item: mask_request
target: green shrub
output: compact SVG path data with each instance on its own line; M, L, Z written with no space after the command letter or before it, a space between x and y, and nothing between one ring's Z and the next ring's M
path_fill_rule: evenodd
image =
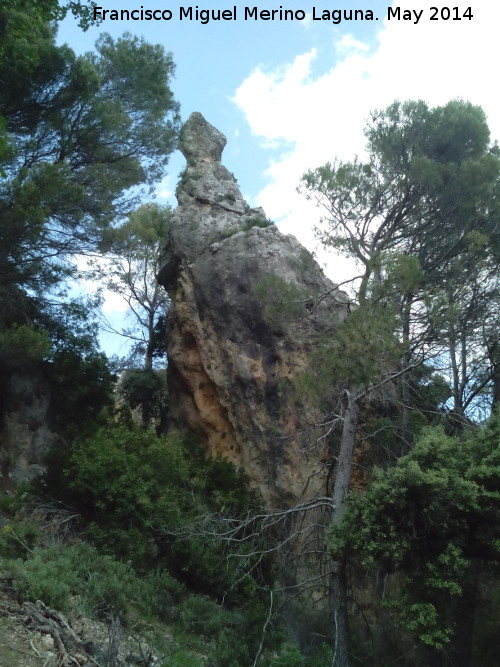
M398 459L394 466L386 470L375 470L371 484L364 493L351 493L343 522L331 530L328 542L335 558L347 553L356 555L367 567L399 572L399 584L395 591L385 596L384 602L390 609L396 623L414 636L416 645L435 648L436 654L449 650L464 614L469 613L472 599L478 599L478 609L481 605L478 573L484 568L493 573L500 562L500 545L497 528L500 517L500 420L497 415L484 426L458 437L448 436L442 427L425 428L408 454Z
M13 493L12 492L8 493L0 494L0 514L4 515L4 517L13 517L24 507L27 497L31 490L31 484L27 482L23 482L18 485ZM0 452L0 461L3 457L2 454L6 455L5 452Z
M315 649L311 654L306 656L302 654L299 647L295 644L286 641L279 649L278 653L270 660L269 667L331 667L333 655L331 648L327 644L323 644ZM266 664L263 661L262 665Z
M297 265L301 274L305 274L312 270L314 270L317 266L316 260L314 256L310 251L305 248L301 248L297 261Z
M170 623L178 619L178 606L181 600L186 594L184 586L178 581L171 576L168 572L158 570L149 573L140 579L139 584L140 601L144 614L157 617L166 622Z
M49 606L59 609L68 608L71 594L77 592L79 587L81 574L81 562L78 556L75 560L75 549L55 547L47 549L36 547L25 560L19 559L6 564L13 577L13 588L21 599L35 601L40 600Z
M260 216L253 216L246 219L243 224L233 227L227 229L221 232L220 239L221 240L231 237L238 233L242 232L246 232L255 227L266 228L273 225L273 221Z
M278 654L272 660L269 667L305 667L305 659L297 644L285 643L281 648Z
M139 581L130 564L117 561L108 555L96 555L89 564L89 573L85 583L85 587L82 593L86 599L96 611L99 614L110 612L123 615L131 604L141 604L138 587Z
M288 322L295 322L307 314L306 305L307 295L304 289L294 283L288 282L276 274L271 273L266 275L254 285L252 291L262 304L264 317L268 323L276 333L281 333Z
M73 545L59 545L47 548L36 547L23 559L5 561L6 567L13 575L13 587L21 599L35 601L39 599L49 606L59 609L66 609L77 599L79 606L89 613L101 615L110 612L125 618L132 607L143 617L157 617L163 620L171 620L174 615L172 610L183 593L183 586L166 572L158 571L150 572L144 577L139 577L130 564L118 561L108 555L99 554L96 548L85 542L79 542Z
M237 632L231 629L222 629L219 633L216 639L211 642L209 653L210 664L216 667L241 667L241 665L253 665L255 655L259 645L250 642L244 625L239 627Z
M47 331L28 325L18 325L14 324L11 328L0 331L0 361L8 367L11 363L15 363L16 367L25 366L38 362L48 355L50 348L50 339Z
M237 609L228 608L204 596L190 596L181 603L179 615L178 628L184 632L189 632L210 641L208 651L209 663L215 667L239 667L253 664L256 655L259 650L262 639L264 639L263 648L266 650L275 645L280 645L283 640L282 633L271 626L267 627L266 634L262 635L268 612L267 608L256 597L247 599L245 607L241 606ZM268 663L264 661L258 663L263 665Z
M158 618L164 621L171 621L175 616L173 610L184 590L182 585L171 577L167 572L157 571L151 572L142 577L138 576L129 563L120 562L107 555L100 555L93 549L93 554L87 565L88 578L84 581L84 585L81 590L81 594L87 604L98 613L111 612L125 618L128 611L133 609L145 618Z
M0 533L0 556L7 559L22 557L34 547L40 539L41 535L39 528L30 522L8 521L3 527Z
M131 560L135 568L141 571L158 567L168 570L196 591L216 596L242 578L236 558L228 568L220 568L220 558L228 546L219 541L189 534L189 527L203 516L224 510L235 516L244 515L256 496L247 490L247 480L244 474L227 461L210 459L196 442L174 435L158 437L150 430L115 425L98 431L93 437L73 445L62 468L49 470L51 478L58 477L60 499L81 513L86 523L87 534L102 551L121 560ZM233 595L241 594L251 584L243 579L242 583L234 586ZM183 532L182 540L175 537Z
M254 227L266 228L274 224L272 220L264 218L264 217L256 215L251 217L246 220L242 230L247 231Z
M231 237L241 232L245 231L243 227L244 226L234 226L236 227L231 227L224 230L220 232L219 239L219 240L223 240Z
M152 528L161 528L178 526L184 514L191 512L192 500L189 488L190 470L189 454L181 439L175 436L157 438L154 432L138 428L129 429L123 426L113 426L101 429L91 438L74 444L72 450L68 453L62 470L56 467L49 470L49 478L59 476L59 498L80 512L88 522L88 529L92 538L110 553L119 557L137 562L148 557L151 540L150 536ZM50 491L46 484L46 494Z
M220 605L210 598L204 596L190 595L181 603L179 611L179 627L184 631L194 633L199 636L201 635L207 638L214 638L225 627L231 622L231 613L226 610Z
M162 663L162 667L203 667L206 663L187 649L179 648L170 656L166 662Z

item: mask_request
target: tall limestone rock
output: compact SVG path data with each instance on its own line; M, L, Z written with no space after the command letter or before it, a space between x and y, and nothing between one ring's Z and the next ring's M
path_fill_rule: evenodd
M313 420L306 398L291 389L293 381L304 368L308 352L321 333L334 329L345 316L345 296L325 276L312 256L294 237L281 234L275 225L269 224L262 209L252 209L243 199L234 177L219 161L227 139L198 113L193 113L183 128L180 147L188 163L177 189L178 206L172 217L169 241L164 249L159 280L167 288L172 300L168 338L168 371L172 423L196 432L213 455L226 457L244 469L269 508L283 507L303 501L324 488L324 475L316 432L310 426Z

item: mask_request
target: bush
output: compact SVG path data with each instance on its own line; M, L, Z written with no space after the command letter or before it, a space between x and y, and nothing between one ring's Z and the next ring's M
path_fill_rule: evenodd
M186 594L184 586L165 571L158 570L149 573L139 580L139 590L141 605L145 614L157 617L166 622L170 623L178 619L178 606L181 600Z
M44 330L38 329L34 326L22 325L13 325L10 329L6 329L0 332L0 362L8 367L14 364L16 368L23 367L28 367L32 364L39 362L48 355L50 348L50 341L48 333Z
M271 273L266 275L255 284L252 291L262 305L264 317L275 333L279 334L283 333L283 329L286 324L290 322L295 322L307 314L306 305L306 301L308 297L304 288L292 282L288 282L276 274Z
M161 424L166 410L168 390L165 371L160 371L141 369L129 369L123 373L117 386L117 392L122 400L121 410L128 408L129 411L140 408L142 416L142 426L148 426L152 423ZM129 418L129 425L133 420Z
M256 215L247 219L243 227L243 231L247 231L254 227L266 228L274 224L272 220L263 217L258 215Z
M246 219L242 225L226 229L220 233L220 240L223 240L241 232L246 232L255 227L264 228L274 225L273 221L257 215Z
M191 595L182 602L179 611L179 626L183 631L190 632L209 638L215 638L222 629L235 620L229 612L210 598L203 596Z
M313 651L311 655L306 656L302 654L299 647L296 644L285 642L280 648L277 654L270 660L269 667L331 667L333 655L331 648L327 644L323 644Z
M408 455L399 458L394 466L387 470L375 470L372 481L365 493L350 493L343 523L331 530L329 545L336 559L346 553L357 555L367 567L376 567L388 572L399 571L400 583L396 592L386 596L385 600L398 624L413 635L425 647L433 647L436 653L455 650L457 628L461 628L460 647L467 641L474 642L472 625L467 638L460 623L480 605L480 575L483 567L494 573L500 562L500 545L497 528L500 518L500 420L497 415L484 426L459 437L448 436L442 427L424 429Z
M72 449L59 461L56 456L49 463L48 479L58 478L58 494L60 499L80 512L87 522L90 536L110 553L118 557L139 562L147 557L150 550L155 553L154 544L150 536L152 527L177 527L184 513L190 514L192 500L189 490L190 467L188 453L180 438L174 436L158 439L153 432L138 428L129 429L122 426L113 426L100 429L92 438L74 444ZM44 486L45 494L52 490L46 482Z
M75 444L66 454L65 466L53 466L49 471L49 479L57 479L59 498L82 514L88 535L103 551L119 559L132 561L134 567L141 571L161 565L198 591L218 596L240 576L236 559L228 569L220 567L221 550L225 548L220 541L185 535L179 540L176 536L180 533L189 533L189 526L205 514L226 510L234 516L244 515L255 496L248 491L244 474L228 462L209 458L195 442L172 435L157 437L153 431L114 425L100 430L91 438ZM235 588L234 594L243 589L241 585ZM45 493L49 492L49 485L45 483Z
M194 633L197 637L201 636L210 641L208 654L209 664L215 667L239 667L253 664L256 656L260 649L264 649L263 655L283 643L283 633L269 624L264 635L263 630L267 620L268 610L256 597L247 599L246 606L235 609L230 609L204 596L190 596L183 601L180 608L178 628L184 632ZM275 663L289 666L309 664L304 662L285 662L286 658L292 654L286 650L282 662ZM258 665L269 665L269 658L262 657ZM294 649L293 654L300 655L300 650Z
M36 525L29 522L10 521L5 523L0 533L0 555L5 559L22 557L33 548L40 538L40 530Z
M182 648L179 648L170 656L167 662L162 663L162 667L203 667L206 663L190 651Z
M143 617L156 617L169 621L172 617L172 608L177 604L184 587L167 573L159 571L151 572L144 577L139 577L130 564L118 561L108 555L99 554L95 547L85 542L79 542L70 546L59 545L48 548L35 547L24 559L6 561L6 567L13 575L13 588L23 600L41 600L50 607L65 609L76 603L88 612L99 615L112 613L126 619L128 611L133 608Z
M41 600L46 604L57 609L66 609L69 605L71 595L78 592L79 585L81 581L83 564L87 559L81 559L81 550L74 547L65 548L53 547L46 549L36 547L25 560L19 559L11 562L7 565L13 576L13 588L23 600L29 600L34 601Z

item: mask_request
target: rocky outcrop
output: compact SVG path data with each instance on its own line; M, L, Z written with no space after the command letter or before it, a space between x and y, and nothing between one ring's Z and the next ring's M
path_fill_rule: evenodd
M20 372L12 374L4 385L5 395L0 417L0 490L9 490L42 474L45 470L42 464L44 457L55 438L47 424L47 416L49 408L49 390L46 382L35 370L28 375Z
M295 386L305 365L308 353L320 334L335 328L345 316L345 296L327 279L310 253L292 236L285 236L266 219L263 209L252 209L243 199L234 177L219 161L227 139L196 112L184 126L179 147L188 161L177 190L178 206L172 217L169 240L164 249L159 280L167 288L172 300L168 338L168 366L171 422L178 427L186 427L197 433L213 455L226 457L242 467L260 491L268 507L287 506L312 496L324 483L323 473L318 474L322 464L307 398Z

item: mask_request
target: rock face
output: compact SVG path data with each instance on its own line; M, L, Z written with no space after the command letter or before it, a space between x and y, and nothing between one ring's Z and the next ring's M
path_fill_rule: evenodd
M44 468L41 463L55 437L47 425L47 415L49 408L49 391L46 383L38 373L27 374L13 373L5 386L6 399L2 407L2 417L0 421L0 490L10 490L22 483L30 481L44 472Z
M214 456L223 456L242 466L270 508L288 506L312 496L324 483L315 432L309 427L311 416L307 402L293 387L305 365L308 352L321 333L334 329L345 316L345 297L324 275L313 257L294 237L282 235L266 218L262 209L252 209L243 199L234 177L219 161L227 139L198 113L193 113L183 128L180 147L188 163L177 190L178 205L171 220L170 238L164 249L159 280L167 288L172 300L168 337L169 382L171 421L179 427L186 427L198 434Z

